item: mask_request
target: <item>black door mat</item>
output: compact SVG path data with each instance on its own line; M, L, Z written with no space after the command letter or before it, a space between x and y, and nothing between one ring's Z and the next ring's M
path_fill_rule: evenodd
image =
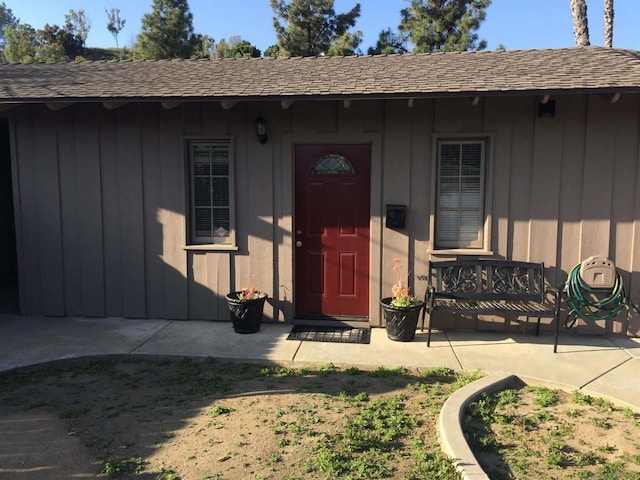
M286 340L308 341L338 343L345 343L366 344L370 344L370 328L358 328L323 326L299 325L295 325L288 336Z

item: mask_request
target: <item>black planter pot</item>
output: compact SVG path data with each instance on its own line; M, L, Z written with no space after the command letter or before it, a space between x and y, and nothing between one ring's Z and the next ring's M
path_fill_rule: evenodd
M226 299L228 304L235 332L243 334L255 333L259 331L262 320L264 305L268 295L261 293L259 298L243 300L237 296L242 292L233 292L226 295Z
M420 312L425 304L422 301L419 305L410 307L398 307L391 305L392 297L381 299L381 305L386 325L386 329L388 338L396 341L409 342L414 339Z

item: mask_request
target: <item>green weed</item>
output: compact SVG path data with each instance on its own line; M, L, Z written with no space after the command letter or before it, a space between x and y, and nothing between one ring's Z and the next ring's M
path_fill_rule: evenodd
M595 465L605 463L604 458L594 452L588 452L584 454L577 454L573 459L573 463L577 466L581 467Z
M295 377L303 375L300 371L290 367L276 366L271 366L269 367L265 367L260 369L260 375L264 377ZM308 372L308 369L305 369L305 372Z
M496 407L517 406L519 402L519 395L518 390L510 388L498 392L496 395L497 399Z
M383 366L379 366L367 373L371 377L377 378L384 377L394 377L406 375L409 373L407 369L403 367L398 367L388 368Z
M593 419L594 424L599 428L606 430L612 429L612 425L607 419L598 417Z
M608 464L601 465L597 471L597 478L600 480L638 480L638 472L628 471L625 465L622 461L612 463Z
M221 405L215 405L210 409L209 414L209 416L213 418L223 415L228 415L234 412L235 410L234 408L228 407Z
M450 459L445 456L437 444L426 445L423 440L417 439L413 444L414 449L412 457L413 461L412 470L413 475L412 479L422 479L455 480L459 480L459 475Z
M110 477L117 477L126 473L139 473L144 470L145 462L139 457L126 459L116 458L110 458L104 461L101 468L100 473L103 473Z
M156 477L155 476L155 480L180 480L180 477L176 474L174 470L170 469L165 469L163 466L160 470L160 471Z
M326 375L337 372L337 367L332 363L326 363L328 364L321 365L319 368L318 373L321 375Z
M608 454L614 453L616 451L616 447L608 444L605 444L605 445L598 447L598 449L597 450L603 453Z
M557 391L544 387L528 387L534 394L534 403L542 407L548 407L557 405L559 400L558 396Z
M595 406L602 410L611 412L617 410L613 403L608 400L602 398L596 397L591 396L580 391L574 391L572 395L573 402L583 405Z

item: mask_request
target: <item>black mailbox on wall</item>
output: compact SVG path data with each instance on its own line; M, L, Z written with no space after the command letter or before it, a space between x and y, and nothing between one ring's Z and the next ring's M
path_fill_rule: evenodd
M407 205L387 204L386 207L386 222L385 224L387 228L398 229L404 229L406 226L406 217Z

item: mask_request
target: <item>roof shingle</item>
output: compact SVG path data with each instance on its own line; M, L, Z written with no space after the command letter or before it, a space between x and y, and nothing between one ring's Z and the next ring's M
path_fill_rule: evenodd
M640 92L640 52L598 47L578 47L562 49L510 51L495 51L377 56L188 60L73 62L50 64L0 64L0 103L72 100L76 101L137 100L252 100L290 98L360 98L442 96L483 94L552 93L583 91Z

